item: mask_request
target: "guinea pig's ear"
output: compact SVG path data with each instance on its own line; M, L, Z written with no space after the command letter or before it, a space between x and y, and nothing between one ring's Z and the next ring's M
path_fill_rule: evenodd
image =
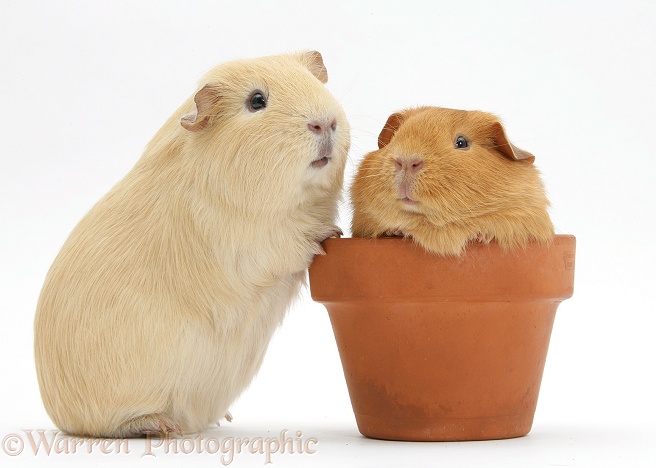
M211 116L216 113L216 109L220 99L220 90L218 85L214 84L207 84L195 94L194 99L196 106L196 111L188 114L181 118L181 126L190 131L197 132L202 130L207 127Z
M378 142L379 149L381 149L387 145L390 141L405 119L405 114L401 113L394 113L389 117L380 134L379 133Z
M296 58L318 79L325 84L328 80L328 74L321 55L318 51L307 51L295 55Z
M508 139L502 125L498 122L494 122L492 125L493 134L496 147L503 155L509 159L517 161L524 161L532 164L535 159L534 155L513 145Z

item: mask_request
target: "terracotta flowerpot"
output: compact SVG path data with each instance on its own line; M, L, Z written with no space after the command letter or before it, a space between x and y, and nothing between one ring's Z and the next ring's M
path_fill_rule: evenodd
M558 235L550 247L533 245L513 253L504 252L495 244L470 246L460 258L432 255L408 240L397 238L370 239L348 238L325 240L326 256L317 256L310 268L311 297L328 309L359 430L364 436L393 440L442 441L500 439L526 435L531 429L555 314L559 303L573 294L575 240L574 236Z

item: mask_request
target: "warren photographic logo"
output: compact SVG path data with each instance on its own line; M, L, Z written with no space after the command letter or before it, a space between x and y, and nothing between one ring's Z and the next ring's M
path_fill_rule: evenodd
M108 439L78 438L65 435L58 431L34 430L25 430L15 433L6 434L2 439L1 452L11 457L32 455L49 457L94 454L124 456L136 454L142 458L175 455L207 454L217 456L223 466L229 466L237 457L260 456L264 465L273 463L275 458L282 456L312 455L317 452L318 439L313 437L305 437L301 431L294 432L284 429L275 437L213 437L201 434L194 437L157 437L148 435L142 439Z

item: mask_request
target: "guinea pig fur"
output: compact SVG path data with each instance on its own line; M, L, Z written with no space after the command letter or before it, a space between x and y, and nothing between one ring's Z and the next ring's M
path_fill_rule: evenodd
M351 189L353 208L352 233L354 237L375 237L398 235L409 237L429 251L445 255L460 255L470 241L487 242L494 240L505 249L519 248L532 241L547 244L553 239L554 229L547 211L549 205L539 173L533 164L534 156L510 143L498 118L488 113L432 107L419 107L390 115L379 137L379 149L366 155L360 165Z
M322 252L320 241L341 232L334 225L350 138L349 127L341 107L324 86L328 76L318 51L234 61L217 66L207 74L196 91L158 131L133 169L98 202L73 230L48 272L37 307L35 322L35 358L40 390L48 414L62 431L79 435L116 438L155 434L197 432L220 420L259 369L271 337L298 291L313 256Z

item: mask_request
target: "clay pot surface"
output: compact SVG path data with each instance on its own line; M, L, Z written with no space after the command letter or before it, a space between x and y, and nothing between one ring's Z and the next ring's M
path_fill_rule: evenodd
M575 237L559 234L549 247L534 245L512 252L505 252L495 244L472 244L461 257L445 257L428 253L410 240L397 238L367 239L353 238L329 239L324 242L325 256L317 256L310 268L311 298L325 305L329 313L359 431L365 436L391 440L446 441L499 439L526 435L531 429L555 314L559 303L573 294Z

